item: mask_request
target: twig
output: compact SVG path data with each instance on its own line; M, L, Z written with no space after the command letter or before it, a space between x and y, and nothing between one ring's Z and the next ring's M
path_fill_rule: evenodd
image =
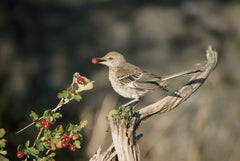
M45 156L49 154L48 153L52 150L50 149L49 148L45 154Z
M43 130L43 128L41 128L38 134L36 139L39 139ZM33 147L36 145L36 142L34 142Z
M84 85L76 91L75 92L79 93L79 92L92 89L93 87L93 85L94 81L92 81L88 82L88 83ZM58 104L53 110L52 108L52 112L56 112L58 110L65 104L67 103L65 101L64 103L64 98L61 98L61 99ZM31 123L18 131L15 133L17 134L21 132L35 124L35 122L33 122ZM71 85L72 85L76 82L73 81ZM69 101L73 100L73 98L70 98ZM39 120L43 118L44 117L40 117Z

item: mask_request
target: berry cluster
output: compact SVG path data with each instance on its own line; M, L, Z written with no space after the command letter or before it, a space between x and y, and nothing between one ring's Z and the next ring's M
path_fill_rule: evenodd
M61 141L61 146L62 148L66 148L70 140L71 140L69 136L67 134L66 136L65 134L64 139L65 140ZM77 140L79 138L78 134L72 134L71 138L72 138L73 141ZM75 145L71 144L69 144L69 148L71 151L75 151L76 148Z
M61 99L57 106L52 110L48 110L44 111L43 116L39 117L35 112L30 113L33 123L29 125L34 125L39 129L40 129L38 134L32 146L28 139L24 145L20 144L17 148L17 158L21 158L25 157L25 160L31 159L45 161L49 160L53 160L56 155L55 150L68 147L70 151L74 151L77 149L82 148L80 147L82 136L80 132L87 124L87 120L81 121L79 125L74 125L69 123L64 130L62 125L58 125L55 129L50 128L50 124L55 124L56 120L62 117L61 113L55 112L58 110L65 104L73 100L79 101L83 98L79 94L79 92L92 89L93 87L93 82L89 80L85 77L76 72L73 76L73 80L71 84L68 89L59 93L57 97ZM6 140L2 139L0 142L0 146L5 143ZM30 126L26 126L26 127L22 129L17 132L18 133L29 127ZM1 138L1 128L0 130L0 140ZM0 148L0 154L2 152Z
M71 139L70 139L69 135L66 134L63 139L56 143L55 145L58 149L65 148L68 146L69 143L69 147L70 151L75 151L76 148L74 144L70 143ZM72 141L74 141L78 139L79 138L78 134L72 134ZM46 142L45 143L46 148L48 148L49 150L50 146L50 142L48 141ZM51 150L55 150L55 147L51 147Z
M50 125L48 122L43 119L41 119L39 123L42 125L43 129L49 129Z
M42 158L42 156L45 156L45 159L52 159L56 155L55 152L58 149L66 148L68 147L70 151L74 151L77 149L81 148L80 144L81 144L82 135L81 135L80 131L86 126L87 122L86 120L81 121L79 125L68 124L64 131L62 125L57 126L54 130L49 130L49 122L44 119L40 119L37 124L41 125L44 130L43 132L43 136L40 138L36 138L35 143L36 147L30 147L30 141L26 141L25 146L20 145L17 149L18 150L17 154L17 158L21 158L25 155L27 159L31 156L36 157L37 160Z

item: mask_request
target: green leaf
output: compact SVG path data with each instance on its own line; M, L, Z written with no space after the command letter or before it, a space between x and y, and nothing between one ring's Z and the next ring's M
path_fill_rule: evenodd
M0 150L0 154L5 155L7 155L7 151L5 150ZM2 161L2 160L1 159L1 161Z
M78 133L78 135L81 139L83 137L81 133Z
M4 148L6 145L6 143L5 142L0 140L0 148Z
M37 144L39 144L41 141L38 139L36 139L35 142Z
M61 139L53 139L52 138L51 143L55 144L61 141L59 140Z
M125 110L126 113L131 111L133 109L130 107L126 107Z
M33 122L37 121L38 120L38 116L33 110L30 115L30 117L31 117Z
M32 147L27 149L30 154L34 156L34 155L38 155L39 153L40 152L36 149Z
M6 133L4 129L2 127L0 130L0 138L2 138L5 134Z
M50 143L50 147L56 146L55 145L54 141L51 141Z
M56 153L53 152L49 154L48 157L48 158L52 158L57 155L56 154Z
M38 158L40 159L36 161L47 161L49 159L47 158Z
M56 118L61 118L62 116L62 114L60 113L55 113L54 116Z
M119 110L111 110L107 116L107 119L110 120L110 117L114 116L119 114Z
M68 103L70 100L71 99L65 98L64 101L64 103Z
M30 141L28 139L26 143L25 142L25 147L28 148L30 144Z
M41 143L37 145L37 149L40 151L44 151L45 149L45 147L43 143Z
M80 120L80 124L79 127L82 128L83 128L87 125L88 121L86 120L82 120L81 122Z
M17 151L22 151L23 147L20 143L17 147Z
M83 98L78 94L74 93L71 94L73 98L74 99L77 101L79 101Z
M45 110L43 115L43 119L47 120L51 114L53 112L50 110Z
M119 110L119 112L124 111L125 107L120 107Z
M50 140L52 136L51 135L51 131L49 130L44 130L44 134L45 140Z
M123 116L118 115L114 115L112 116L116 119L123 119L125 117Z
M81 148L80 143L80 141L79 140L75 140L73 143L77 149L80 149Z
M70 94L66 91L62 91L60 94L60 98L67 98L69 95Z
M53 123L54 120L53 116L50 116L49 119L49 123Z
M36 122L35 126L38 128L42 127L42 125L38 122Z
M64 130L62 125L58 125L57 128L56 127L54 131L56 131L56 134L54 135L60 135L64 133Z
M69 88L69 91L72 92L73 92L74 87L73 86L72 84Z
M70 122L66 127L66 131L68 132L72 130L73 128L73 126Z
M45 147L44 145L40 140L36 139L35 142L38 150L40 151L44 151Z
M79 131L81 131L81 127L77 125L73 125L72 132L77 133Z

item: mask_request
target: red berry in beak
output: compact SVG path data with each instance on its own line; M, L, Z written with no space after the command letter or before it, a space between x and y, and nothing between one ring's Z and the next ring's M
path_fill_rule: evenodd
M97 64L98 63L98 59L96 58L92 58L92 62L91 60L92 64Z

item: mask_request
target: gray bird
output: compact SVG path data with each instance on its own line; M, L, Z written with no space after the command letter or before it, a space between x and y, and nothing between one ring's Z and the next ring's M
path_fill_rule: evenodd
M109 79L114 90L120 95L126 98L134 99L129 102L123 105L123 107L126 107L130 105L135 104L139 102L140 98L150 91L157 90L155 89L160 89L166 91L167 91L166 80L180 76L185 74L194 73L192 72L183 72L165 77L164 79L161 77L154 74L143 71L143 70L136 66L127 62L123 55L117 52L113 51L111 51L101 58L98 58L100 64L102 64L106 65L109 69Z

